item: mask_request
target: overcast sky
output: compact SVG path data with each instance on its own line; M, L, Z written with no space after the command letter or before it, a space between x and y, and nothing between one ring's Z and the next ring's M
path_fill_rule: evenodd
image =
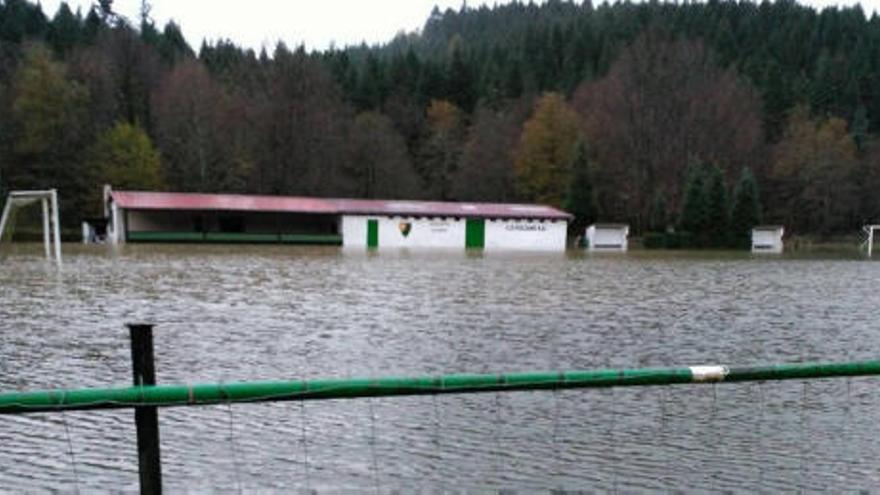
M397 32L418 30L422 27L435 4L444 9L450 7L458 10L463 0L150 0L152 15L160 29L170 19L180 24L188 43L197 51L204 37L209 40L229 39L237 44L256 49L266 45L270 50L280 39L293 48L303 42L308 49L324 50L333 44L340 47L366 41L369 45L389 41ZM139 18L141 0L114 0L114 10L134 21ZM832 5L851 5L858 2L850 0L800 0L816 7ZM40 0L46 15L50 17L57 11L60 0ZM93 0L67 0L74 12L78 6L86 13ZM880 0L866 0L861 3L867 14L880 9ZM508 3L504 0L468 0L467 5L474 6L485 4Z

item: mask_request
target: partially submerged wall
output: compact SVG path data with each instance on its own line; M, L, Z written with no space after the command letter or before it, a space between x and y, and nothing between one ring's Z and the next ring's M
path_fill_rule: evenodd
M342 220L343 246L352 247L412 248L447 248L460 249L468 247L490 250L517 250L564 251L566 246L567 222L559 220L470 219L445 217L427 218L422 217L345 215Z

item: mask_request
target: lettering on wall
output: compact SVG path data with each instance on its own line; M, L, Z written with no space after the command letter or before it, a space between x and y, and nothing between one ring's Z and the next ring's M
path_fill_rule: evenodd
M433 221L429 223L430 232L435 233L444 233L448 231L450 227L449 222L443 221Z
M542 224L509 224L505 226L505 230L512 231L546 231L547 229L546 225Z

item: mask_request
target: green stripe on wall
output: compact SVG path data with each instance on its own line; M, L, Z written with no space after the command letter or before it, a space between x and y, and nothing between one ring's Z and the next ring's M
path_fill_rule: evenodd
M210 232L205 235L206 241L210 242L233 243L275 243L279 242L279 238L278 234L237 233L216 233Z
M485 242L485 219L479 218L468 218L466 221L466 231L465 248L481 249L484 248Z
M209 243L247 243L258 244L275 243L298 244L339 245L343 242L340 234L287 234L265 233L228 233L212 232L208 233L192 232L129 232L127 240L131 242L151 242L174 243L186 242Z
M199 232L145 232L129 231L127 237L128 242L204 242L204 234Z
M331 245L342 245L342 236L335 234L322 235L314 234L281 234L281 242L289 244L308 244Z
M367 247L372 248L378 247L379 237L378 220L374 219L369 219L367 222Z

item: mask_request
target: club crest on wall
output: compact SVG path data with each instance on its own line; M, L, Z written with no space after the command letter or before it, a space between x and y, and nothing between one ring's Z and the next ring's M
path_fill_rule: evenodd
M412 223L410 222L401 222L397 225L401 233L404 237L408 236L412 229Z

